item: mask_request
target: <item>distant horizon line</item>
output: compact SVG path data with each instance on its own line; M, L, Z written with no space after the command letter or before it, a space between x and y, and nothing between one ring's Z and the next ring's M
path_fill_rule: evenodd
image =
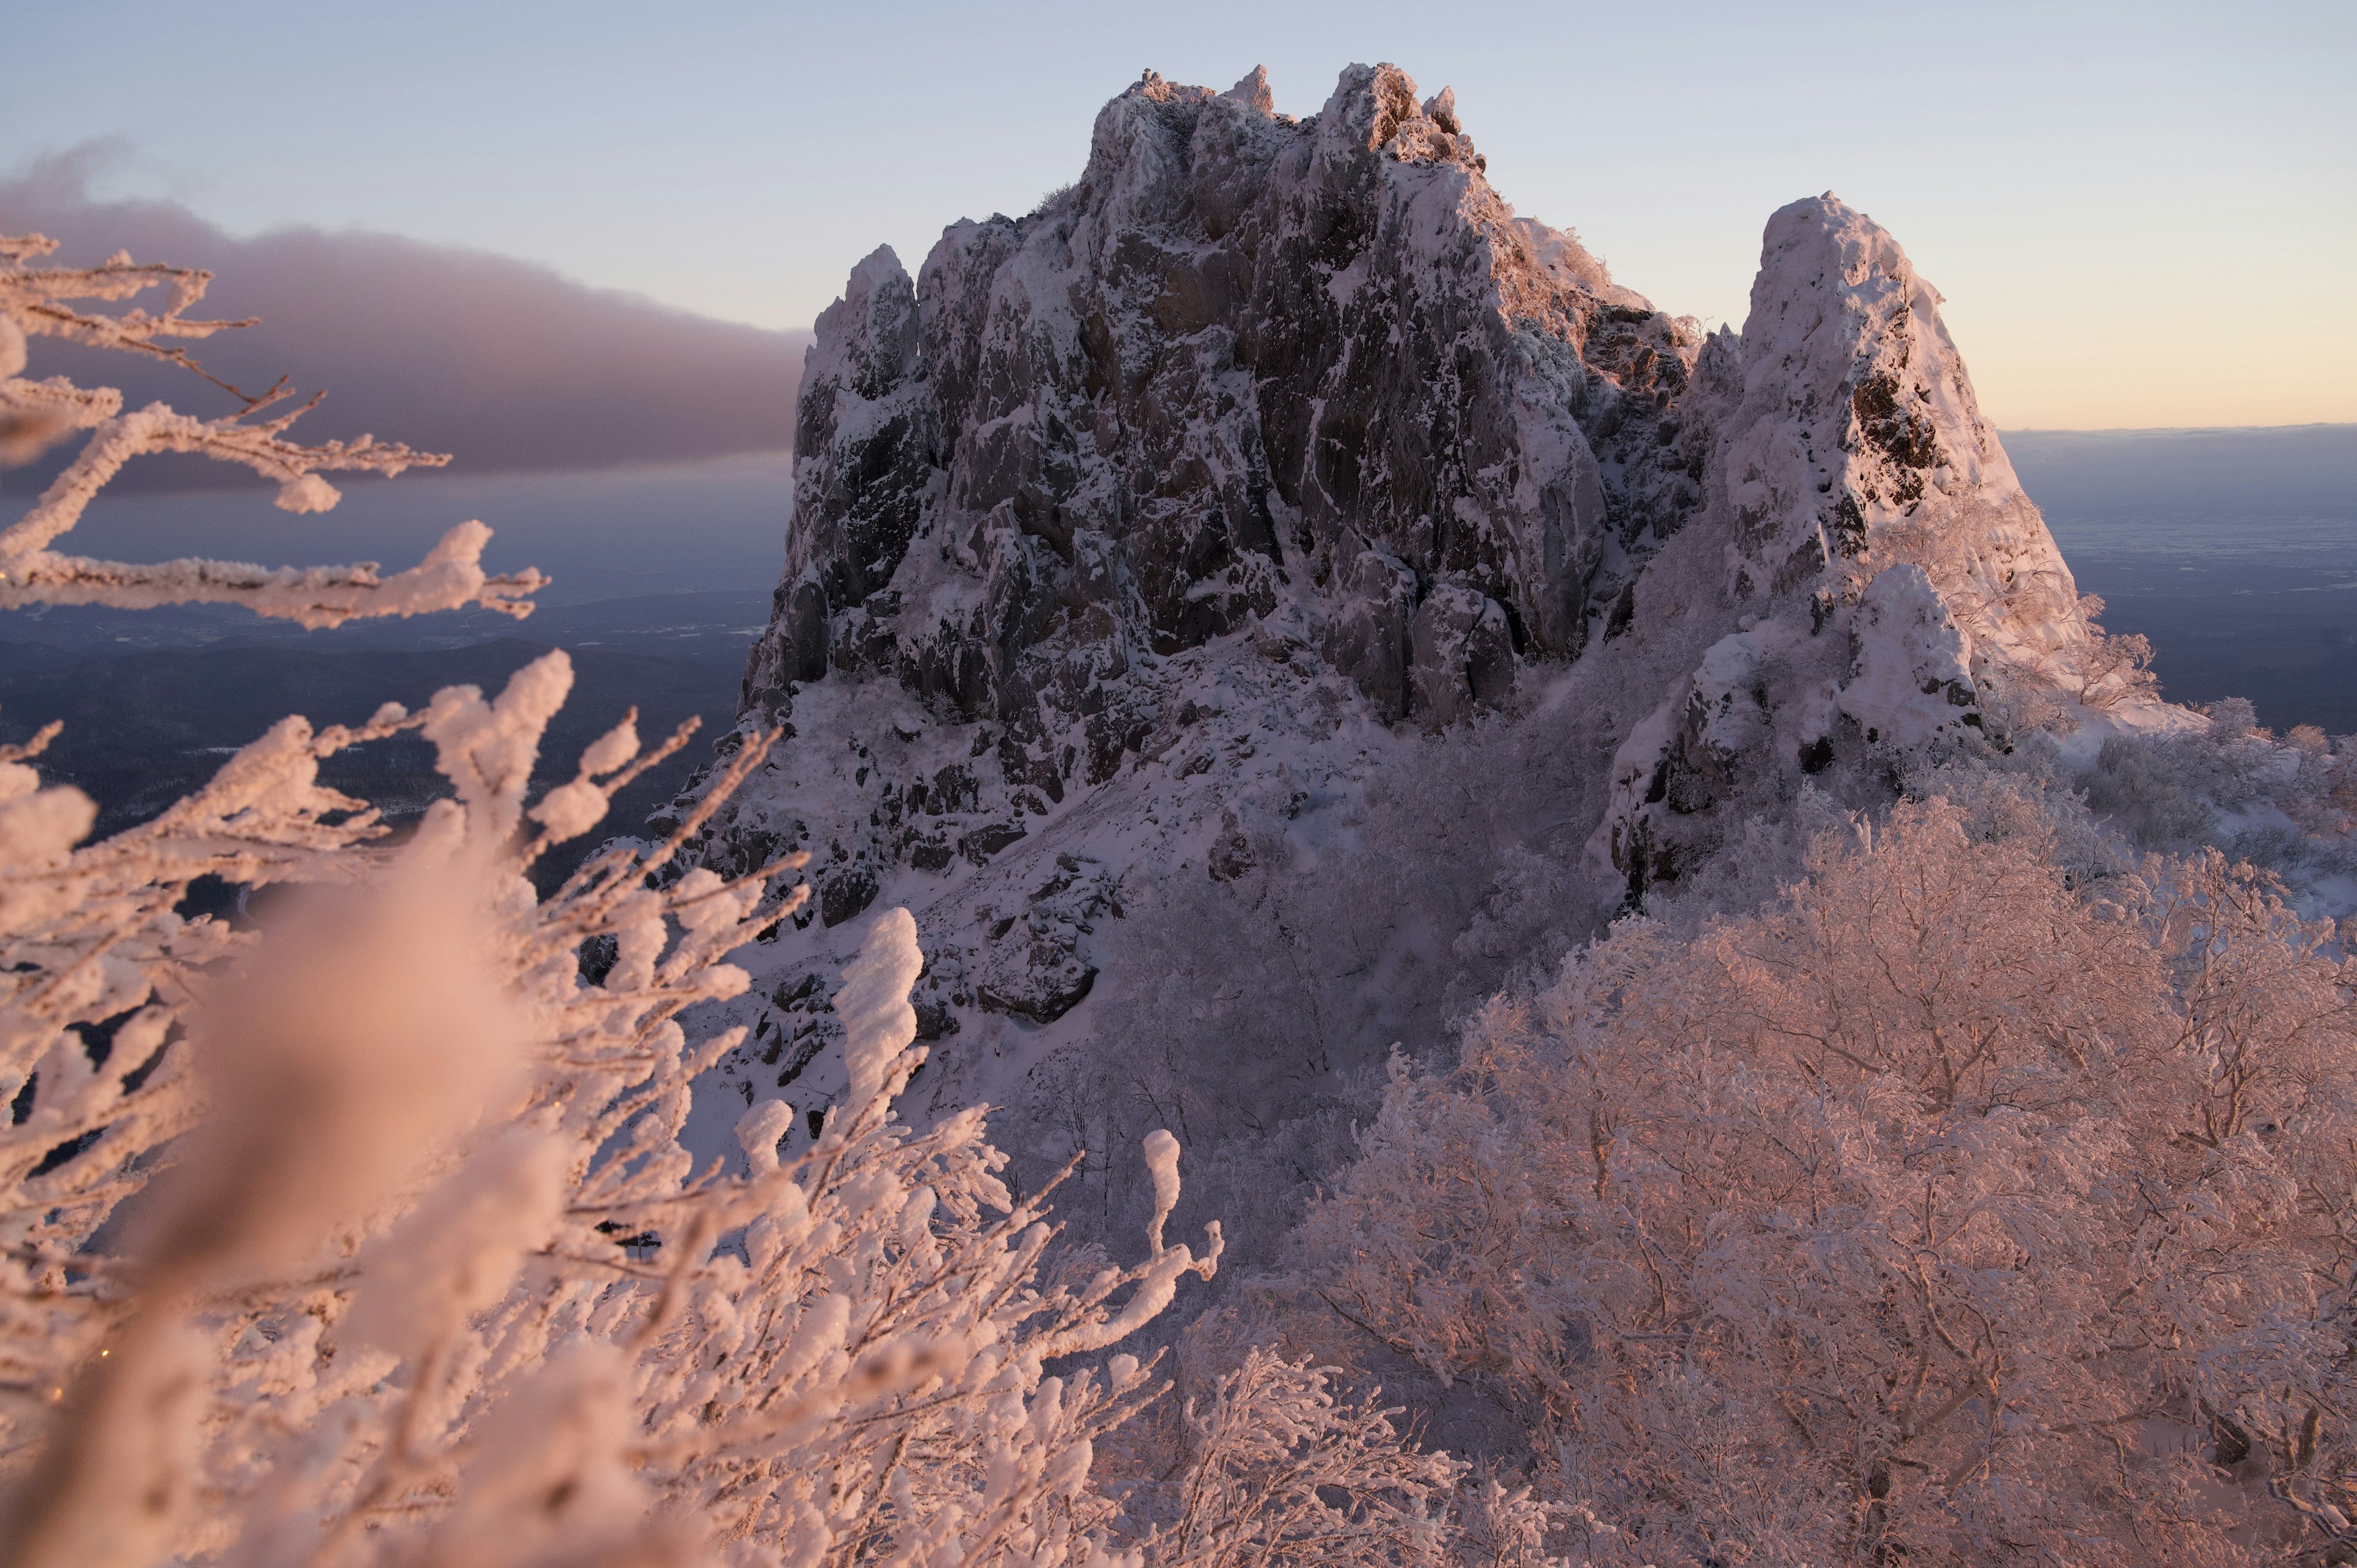
M2357 421L2313 421L2291 424L2278 424L2074 427L2071 426L2040 426L1996 427L2000 437L2018 435L2244 435L2273 432L2294 433L2341 430L2357 432Z
M762 447L705 456L639 459L597 465L472 468L461 467L402 476L407 485L516 479L565 476L619 475L735 464L770 463L795 456L791 447ZM2044 426L1995 427L1999 437L2132 437L2290 435L2342 432L2357 435L2357 421L2318 421L2297 424L2228 425L2112 426L2085 427ZM181 485L159 484L143 491L148 494L188 493L208 490L266 488L267 482L241 474L219 476L210 483ZM376 475L340 476L339 486L367 485Z
M665 471L703 470L733 465L748 469L766 467L794 456L791 446L748 448L698 456L653 457L593 465L470 468L461 461L451 468L407 473L397 481L404 489L556 478L649 478ZM2288 437L2344 433L2357 437L2357 422L2319 421L2284 424L2069 427L2051 426L1995 427L2001 440L2042 439L2130 440L2199 437ZM159 475L144 484L134 483L118 497L215 494L267 489L268 483L241 472L228 473L209 467L190 475L189 483ZM0 481L0 511L15 501L29 504L47 478L38 474L29 489ZM339 488L371 490L384 481L372 475L339 476Z

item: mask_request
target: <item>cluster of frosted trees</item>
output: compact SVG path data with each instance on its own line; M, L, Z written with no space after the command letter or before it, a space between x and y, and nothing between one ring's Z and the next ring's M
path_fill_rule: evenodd
M1663 1562L2268 1563L2357 1546L2357 1448L2350 1424L2357 1338L2357 981L2327 924L2304 926L2264 877L2210 852L2073 887L2036 811L1977 814L1939 799L1820 845L1805 878L1776 904L1679 940L1643 920L1624 921L1534 1001L1493 1004L1469 1028L1455 1069L1421 1076L1402 1064L1360 1160L1308 1221L1307 1278L1337 1313L1438 1375L1512 1408L1558 1483Z
M615 791L687 738L646 749L628 715L537 800L525 789L571 668L551 652L491 696L460 686L349 728L287 718L232 757L208 786L136 829L91 843L92 802L38 776L46 733L0 757L0 1537L10 1563L79 1568L195 1560L242 1563L1185 1564L1539 1562L1547 1509L1405 1442L1371 1398L1341 1395L1322 1369L1247 1349L1211 1389L1124 1447L1124 1473L1098 1466L1095 1447L1166 1391L1155 1360L1118 1350L1221 1256L1216 1225L1201 1255L1163 1235L1180 1188L1176 1139L1146 1136L1140 1176L1154 1196L1142 1262L1057 1256L1044 1195L1013 1198L978 1110L919 1131L896 1120L893 1102L920 1059L907 995L922 961L905 913L881 918L840 992L852 1083L813 1148L781 1162L782 1106L755 1106L737 1130L744 1158L698 1170L678 1142L694 1078L742 1036L691 1038L681 1015L748 983L724 956L799 907L798 857L740 880L658 874L767 749L745 746L669 842L600 853L544 900L525 875L542 851L597 828ZM93 269L41 268L48 242L0 239L0 438L12 463L82 431L81 453L0 540L0 604L232 602L310 625L477 604L525 614L537 575L487 576L480 524L463 524L413 572L91 562L50 549L123 462L147 451L193 451L254 468L298 511L335 503L320 470L395 471L437 459L373 442L296 445L276 388L210 420L26 372L27 339L48 336L199 365L180 343L235 324L191 319L206 275L115 259ZM319 786L321 758L412 731L432 745L452 792L399 836L366 804ZM254 890L253 925L186 916L190 887L210 877ZM593 942L614 960L593 983L577 956ZM165 308L104 308L163 287Z

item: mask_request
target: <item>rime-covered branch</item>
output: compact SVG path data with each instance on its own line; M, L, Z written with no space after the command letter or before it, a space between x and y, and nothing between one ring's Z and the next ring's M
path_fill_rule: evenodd
M415 614L473 605L522 617L544 580L537 572L486 576L479 563L487 531L475 522L452 531L421 566L383 579L375 564L276 569L192 559L151 566L110 563L55 553L50 546L80 521L90 501L132 458L159 453L193 454L245 467L278 484L275 505L298 514L328 510L340 496L321 474L339 471L396 476L411 467L441 467L448 458L368 437L306 446L287 438L288 429L318 398L272 417L261 417L290 396L284 383L249 394L210 375L176 339L198 339L249 322L191 318L212 277L203 271L136 263L121 254L92 269L42 268L29 264L55 250L54 241L35 235L0 238L0 465L23 463L74 432L89 433L79 454L22 516L0 532L0 606L83 603L129 608L192 602L231 603L308 626L330 626L356 617ZM27 378L28 338L44 338L165 359L231 394L242 406L217 419L182 413L161 403L126 412L115 389L80 387L61 377ZM113 312L77 306L124 301L156 286L169 289L168 302L156 313L137 306Z
M138 830L78 848L93 811L70 787L40 787L26 746L0 765L0 1089L22 1112L1 1133L0 1457L14 1461L7 1534L24 1563L143 1561L224 1541L313 1541L294 1561L468 1560L491 1540L501 1562L575 1549L617 1528L683 1545L754 1540L796 1562L848 1563L890 1546L911 1563L1085 1561L1114 1510L1087 1487L1090 1444L1155 1391L1135 1358L1049 1378L1042 1363L1125 1332L1165 1306L1174 1267L1212 1268L1155 1237L1147 1262L1068 1291L1036 1282L1049 1233L1040 1198L1011 1199L976 1112L919 1133L897 1122L891 1103L920 1060L907 991L922 961L905 912L880 919L836 1004L848 1027L854 1088L813 1148L781 1164L778 1104L748 1112L739 1171L695 1170L679 1142L692 1083L742 1032L690 1041L683 1012L744 988L726 953L799 907L804 889L774 890L802 856L734 883L698 869L657 890L645 875L677 846L611 849L544 903L522 875L541 848L589 831L644 757L630 719L588 748L572 779L533 801L527 791L543 730L571 685L566 656L554 652L519 671L496 698L452 687L414 714L389 703L365 726L319 731L291 718L236 756L207 788ZM409 732L428 741L453 791L396 850L365 805L317 785L320 758ZM176 912L199 876L283 888L284 918L248 932ZM1149 1151L1157 1185L1175 1202L1177 1146L1164 1134ZM576 955L603 938L617 957L594 983ZM141 1222L105 1230L125 1199L152 1184ZM717 782L725 795L767 754L757 741ZM546 1507L550 1487L575 1487L578 1507Z

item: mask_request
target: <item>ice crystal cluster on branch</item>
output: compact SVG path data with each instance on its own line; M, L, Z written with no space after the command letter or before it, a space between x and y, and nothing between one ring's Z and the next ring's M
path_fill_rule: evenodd
M474 605L522 618L543 580L537 572L488 575L479 562L490 531L474 521L452 528L417 567L385 577L375 564L278 569L193 558L145 565L60 554L50 547L79 522L91 499L131 459L152 453L191 453L243 467L279 484L276 505L296 513L326 512L340 499L321 473L350 470L395 476L411 467L440 467L447 458L371 438L305 446L285 438L290 427L317 399L267 418L259 417L291 395L284 384L250 395L209 376L182 344L248 323L191 317L211 278L202 271L137 263L121 253L92 268L56 268L33 264L55 251L57 242L37 234L0 238L0 467L24 462L77 430L89 433L78 455L26 512L0 532L0 608L39 604L90 604L131 608L198 602L236 604L308 627L332 626L361 616L408 616ZM28 340L39 337L178 362L243 405L233 414L210 418L180 413L159 402L127 411L117 390L27 376ZM169 291L164 308L99 309L158 288Z
M23 755L6 761L0 909L8 1197L1 1333L12 1559L28 1563L145 1563L192 1553L255 1562L690 1561L733 1541L740 1562L1097 1562L1114 1509L1088 1487L1091 1443L1155 1391L1136 1357L1077 1367L1164 1310L1181 1277L1217 1266L1161 1235L1178 1192L1175 1140L1148 1140L1158 1212L1144 1262L1043 1285L1044 1205L1009 1197L977 1111L913 1133L891 1106L920 1057L907 991L922 961L905 913L879 918L840 996L855 1082L813 1148L781 1162L774 1102L744 1118L742 1168L695 1170L677 1142L693 1078L740 1036L689 1040L678 1015L744 987L722 955L795 909L761 874L727 883L706 870L649 886L678 844L603 853L544 903L522 875L541 848L594 826L611 794L672 746L644 757L628 721L590 749L577 779L529 808L523 795L542 732L571 682L563 653L522 669L495 700L461 687L352 731L286 720L234 758L210 787L140 830L80 848L91 807L70 787L41 788ZM396 848L371 811L316 783L320 757L409 730L425 737L456 789ZM278 912L247 933L174 910L205 875L279 891ZM577 954L604 937L618 957L593 984Z

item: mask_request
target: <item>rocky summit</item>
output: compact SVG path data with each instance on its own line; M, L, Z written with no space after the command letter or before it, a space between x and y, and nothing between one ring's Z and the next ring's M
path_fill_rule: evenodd
M919 1015L963 1090L1023 1060L1093 988L1103 925L1157 878L1241 876L1268 829L1334 809L1381 757L1488 724L1580 728L1597 789L1579 830L1609 900L1637 899L1709 856L1730 808L1909 749L2005 746L2015 729L2167 725L2157 703L2099 693L2086 673L2101 636L1977 403L1931 287L1888 233L1828 193L1772 215L1744 330L1709 335L1615 282L1573 234L1519 216L1493 188L1448 91L1426 98L1401 70L1351 66L1316 115L1277 114L1262 70L1223 91L1144 77L1102 110L1081 178L1026 215L953 223L912 276L888 248L868 256L817 325L799 407L795 506L772 619L749 655L734 746L774 725L787 736L762 774L711 822L697 853L727 872L807 849L813 901L746 1008L754 1037L729 1069L745 1093L825 1100L831 930L888 898L915 910L930 957Z
M912 280L888 249L868 257L819 327L802 399L796 518L775 620L748 668L747 706L781 710L790 686L839 671L884 672L945 713L1006 726L996 746L1010 775L1056 797L1069 780L1103 783L1152 722L1127 677L1137 656L1194 649L1294 604L1325 608L1318 655L1354 681L1383 716L1444 723L1509 688L1518 657L1576 657L1603 628L1631 564L1700 505L1703 444L1673 413L1689 381L1696 335L1620 287L1568 236L1518 219L1491 188L1446 95L1420 105L1407 76L1389 66L1350 70L1321 114L1300 121L1273 113L1260 72L1223 94L1146 78L1103 111L1082 180L1027 217L952 225Z

